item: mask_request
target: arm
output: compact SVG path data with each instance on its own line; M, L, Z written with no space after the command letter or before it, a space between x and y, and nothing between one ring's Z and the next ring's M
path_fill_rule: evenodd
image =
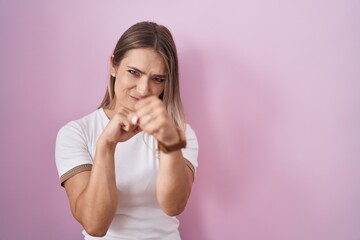
M180 150L165 154L163 153L160 154L160 164L159 173L157 181L157 198L160 206L165 213L171 216L175 216L180 214L185 208L188 199L190 195L192 185L194 176L192 171L186 164L186 159L184 159Z
M72 213L75 218L84 228L87 233L93 236L104 236L106 233L115 213L117 205L117 193L115 181L114 160L114 147L107 147L99 142L98 141L97 148L92 170L83 172L76 175L67 180L64 185L68 196Z
M166 153L161 152L160 157L160 163L159 172L157 180L157 200L162 210L168 215L173 216L180 214L184 209L190 194L194 175L191 169L186 165L186 160L179 149L177 151ZM164 105L160 99L154 96L139 101L135 106L136 112L139 122L139 126L146 132L154 136L159 141L168 146L175 144L179 141L179 135L173 122L167 113Z
M116 212L117 204L117 191L115 178L114 159L114 155L116 143L126 141L139 132L139 128L133 126L127 118L128 113L124 109L120 109L112 118L97 141L95 157L93 161L93 165L92 170L80 173L67 180L64 184L69 200L72 213L76 220L80 222L87 233L93 236L104 236L108 229Z

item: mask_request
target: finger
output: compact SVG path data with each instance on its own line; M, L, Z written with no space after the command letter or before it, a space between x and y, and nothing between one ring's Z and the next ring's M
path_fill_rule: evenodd
M120 109L122 110L118 112L114 115L114 120L118 121L118 123L123 130L128 132L134 130L137 126L131 123L128 116L131 114L126 110L124 109Z
M122 134L123 137L128 139L134 136L140 132L143 131L139 126L137 126L132 130L128 131L124 131Z
M136 110L136 114L140 119L147 115L151 115L153 119L156 115L157 115L162 111L166 109L161 101L154 101L149 103L145 105L142 105L142 107Z
M144 130L142 129L138 126L137 127L137 128L132 131L136 134Z
M166 119L162 118L157 121L154 121L148 124L144 130L143 128L144 131L153 136L159 141L163 142L164 143L168 143L172 144L177 142L179 138L179 136L174 125L170 124L168 124Z
M159 114L156 118L151 121L147 122L146 124L140 125L144 131L145 131L152 135L156 136L156 138L160 137L161 138L166 134L165 129L169 129L169 126L171 126L171 122L169 118L166 114Z
M130 121L132 125L138 125L139 119L139 118L136 114L135 112L132 112L128 114L127 117L129 121Z
M139 126L135 125L131 124L132 123L126 123L128 124L124 124L122 128L124 131L129 132L133 131Z
M121 113L125 115L127 119L131 121L132 116L136 114L135 113L134 110L132 110L128 108L122 106L120 107L119 107L117 112Z
M141 116L139 119L139 125L143 128L145 128L149 123L153 122L157 122L159 117L161 117L163 114L163 110L159 108L155 109L154 109L146 114Z
M123 121L126 120L127 116L127 113L124 111L119 111L114 114L114 115L111 119L111 121L117 121L119 123L125 122Z
M136 111L154 102L161 102L161 100L156 96L151 96L140 100L136 103L134 107Z
M133 117L132 115L131 122L131 123L135 125L138 124L139 119L138 116L134 115Z
M150 97L140 100L141 103L136 105L135 110L136 111L134 114L130 114L130 119L133 125L134 124L138 124L141 117L143 117L150 114L150 113L155 106L156 108L158 98L154 96L153 96L151 97ZM150 120L151 119L148 115L146 120Z
M142 128L144 131L151 135L155 135L160 132L163 127L163 120L162 122L160 118L157 119L152 121L147 122Z

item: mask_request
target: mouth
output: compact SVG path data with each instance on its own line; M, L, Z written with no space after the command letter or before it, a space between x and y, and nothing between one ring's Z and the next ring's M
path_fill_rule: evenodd
M135 102L139 101L141 99L139 97L135 97L131 95L129 95L131 99Z

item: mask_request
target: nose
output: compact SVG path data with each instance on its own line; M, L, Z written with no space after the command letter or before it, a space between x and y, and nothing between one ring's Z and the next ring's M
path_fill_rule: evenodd
M140 96L144 97L148 95L149 95L150 90L149 87L149 80L146 78L144 77L140 79L137 84L136 88L137 92L141 95Z

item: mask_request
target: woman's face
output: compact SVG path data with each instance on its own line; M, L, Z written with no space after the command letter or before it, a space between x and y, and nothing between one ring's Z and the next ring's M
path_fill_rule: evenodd
M114 88L115 95L110 105L115 107L115 111L120 106L133 110L136 102L141 99L153 95L160 96L164 89L166 78L166 69L164 61L160 54L149 48L140 48L134 49L128 51L118 67L111 67L111 74L116 77Z

